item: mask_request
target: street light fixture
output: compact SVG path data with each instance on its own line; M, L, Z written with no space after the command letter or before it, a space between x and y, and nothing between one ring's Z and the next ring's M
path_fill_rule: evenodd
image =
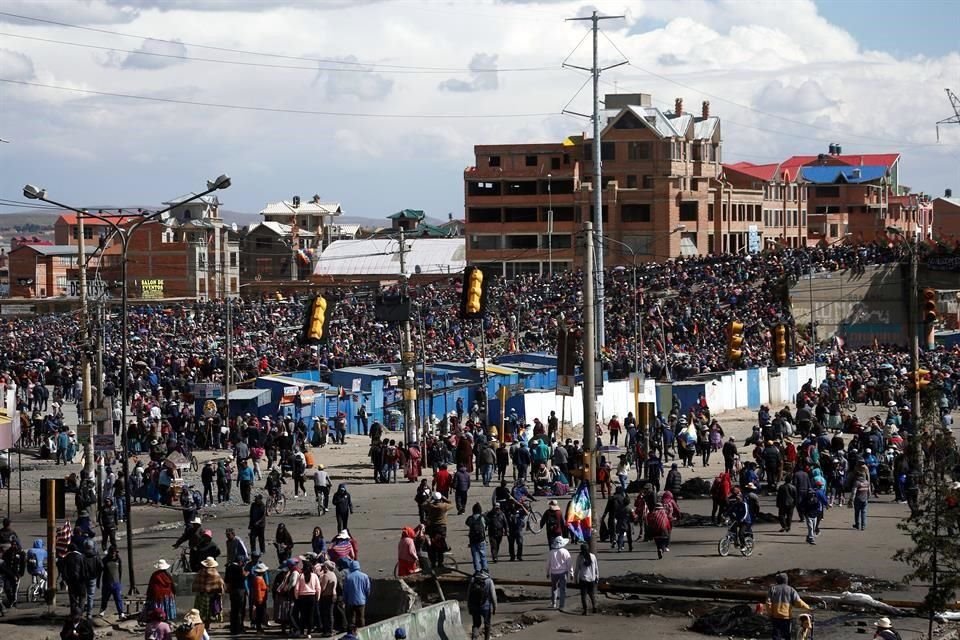
M24 186L23 193L25 197L42 201L76 213L79 219L89 217L99 220L112 228L112 235L119 237L122 245L121 258L121 277L122 295L121 314L122 318L121 371L121 430L123 456L122 465L124 476L124 497L126 504L127 561L129 574L130 593L139 593L136 587L133 547L132 503L130 497L129 466L129 456L127 414L129 403L127 381L129 361L128 352L128 279L127 274L129 241L134 232L148 222L157 221L165 223L170 219L170 210L201 198L215 191L228 188L232 183L228 175L223 174L213 180L207 181L207 190L170 205L158 211L147 213L128 225L121 226L109 218L99 214L93 214L86 210L66 205L48 198L45 189L29 184ZM80 268L85 270L85 264L81 264Z

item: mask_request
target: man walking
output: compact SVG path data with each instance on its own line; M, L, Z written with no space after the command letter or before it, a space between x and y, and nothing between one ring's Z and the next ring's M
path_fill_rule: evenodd
M491 577L484 571L477 570L471 578L468 587L468 594L467 599L468 611L472 617L471 640L479 640L480 629L483 628L483 640L491 640L491 617L496 612L497 602L495 587Z
M777 491L777 495L776 502L778 510L778 520L780 524L780 532L790 532L793 514L797 501L797 493L796 488L790 481L784 481L780 485Z
M466 523L468 530L469 544L474 572L487 571L488 567L486 557L486 547L487 527L480 503L475 503L472 508L472 515L467 518Z
M262 494L257 494L249 509L249 534L251 551L255 552L259 549L260 553L265 553L265 535L266 519L267 513Z
M772 625L772 640L792 640L792 609L795 606L808 610L812 608L804 602L794 588L788 585L788 577L784 572L776 575L776 584L769 589L766 603Z

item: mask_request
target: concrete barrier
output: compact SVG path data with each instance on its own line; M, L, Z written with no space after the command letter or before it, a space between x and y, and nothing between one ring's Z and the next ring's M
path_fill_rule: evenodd
M411 612L386 619L360 629L358 633L360 640L393 640L395 629L404 628L408 640L466 640L467 636L461 620L459 603L453 599L452 599Z

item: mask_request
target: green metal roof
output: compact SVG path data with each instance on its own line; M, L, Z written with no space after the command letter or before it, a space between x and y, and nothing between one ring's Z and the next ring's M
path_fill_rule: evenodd
M404 209L389 216L388 219L398 220L403 219L421 220L425 218L425 213L421 210Z

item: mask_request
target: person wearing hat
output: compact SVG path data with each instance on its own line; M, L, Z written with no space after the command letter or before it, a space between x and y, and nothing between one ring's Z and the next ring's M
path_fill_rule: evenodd
M315 495L317 501L324 515L328 510L330 495L330 490L332 486L332 481L329 474L325 469L325 464L318 464L313 476Z
M541 517L540 524L541 528L545 531L548 545L556 538L562 536L565 527L564 518L558 503L554 498L548 502L548 506Z
M176 585L169 571L171 567L167 560L160 558L153 566L154 570L149 579L143 611L145 615L154 610L162 611L164 620L174 620L177 616L176 599Z
M200 564L200 568L194 579L192 588L195 598L193 611L197 611L200 618L208 627L213 619L219 620L222 610L222 595L225 590L225 584L217 570L219 564L213 557L207 557Z
M328 560L320 565L318 574L320 585L319 599L318 603L319 621L321 632L326 638L333 634L333 614L339 580L335 565L332 561Z
M258 633L262 633L266 624L266 610L268 591L268 586L265 579L268 569L266 565L262 563L257 563L253 568L252 575L248 580L248 586L251 605L253 609L253 613L251 621Z
M788 577L786 573L777 573L775 584L769 588L766 601L766 606L772 625L772 640L792 640L792 610L794 606L810 611L810 606L801 599L797 591L788 584Z
M394 640L406 640L407 634L404 628L400 627L395 629L394 636Z
M200 611L195 608L186 613L181 624L176 631L177 640L209 640L209 636Z
M551 583L551 608L563 610L565 605L567 578L573 579L573 568L571 555L566 547L570 540L557 536L550 541L550 551L547 556L546 569L547 576Z
M875 624L876 631L874 637L880 640L901 640L899 633L894 629L891 620L887 617L881 617Z

